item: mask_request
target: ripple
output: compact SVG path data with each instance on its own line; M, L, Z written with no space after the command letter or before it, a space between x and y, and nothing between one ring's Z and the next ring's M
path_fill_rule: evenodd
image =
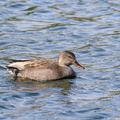
M62 120L63 119L77 120L80 118L81 120L112 119L120 119L119 110L119 104L120 86L119 82L120 78L119 51L120 45L119 34L120 36L119 27L120 5L119 0L108 0L104 1L96 0L91 1L87 0L79 1L62 0L58 1L47 1L39 0L33 1L21 0L17 1L11 0L0 1L1 10L0 17L0 64L8 64L3 59L13 58L17 59L40 58L46 58L57 59L60 52L64 50L70 50L75 53L77 60L87 69L81 70L74 66L70 66L75 70L77 77L72 79L65 79L57 81L53 81L43 82L15 80L9 74L6 70L0 67L0 114L0 119L30 120L35 119L37 120L42 119Z

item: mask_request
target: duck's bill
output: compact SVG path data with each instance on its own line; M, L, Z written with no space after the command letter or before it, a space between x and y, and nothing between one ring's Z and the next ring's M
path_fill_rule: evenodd
M72 64L80 68L85 69L84 67L80 65L77 61L73 62Z

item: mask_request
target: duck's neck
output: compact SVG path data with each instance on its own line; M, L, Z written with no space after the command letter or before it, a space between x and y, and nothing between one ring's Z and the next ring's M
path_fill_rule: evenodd
M59 59L58 62L59 65L62 66L69 66L67 65L66 65L63 59Z

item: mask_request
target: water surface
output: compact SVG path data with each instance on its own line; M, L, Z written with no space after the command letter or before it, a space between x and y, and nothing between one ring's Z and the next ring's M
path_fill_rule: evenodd
M3 60L8 58L17 59L40 58L44 57L45 58L57 59L60 52L64 50L70 50L76 54L77 59L86 69L84 70L71 66L77 72L77 77L73 79L63 79L58 81L40 82L25 80L14 80L4 68L0 68L0 119L13 120L11 119L20 120L84 120L120 120L120 71L120 9L120 4L119 0L74 0L76 1L68 0L50 0L52 1L44 0L0 0L0 64L8 64Z

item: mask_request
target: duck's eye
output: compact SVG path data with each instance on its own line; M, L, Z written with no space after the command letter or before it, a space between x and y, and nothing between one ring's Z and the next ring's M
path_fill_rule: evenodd
M72 59L72 56L68 55L68 57Z

